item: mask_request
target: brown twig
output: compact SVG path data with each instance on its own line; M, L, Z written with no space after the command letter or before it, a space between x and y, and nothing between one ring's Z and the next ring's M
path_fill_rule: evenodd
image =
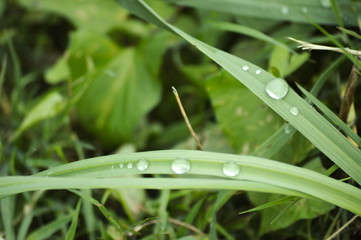
M186 113L184 109L180 99L177 91L175 87L172 86L173 94L174 94L180 110L183 117L190 132L196 143L198 147L198 149L203 151L204 149L198 138L193 129L189 121Z

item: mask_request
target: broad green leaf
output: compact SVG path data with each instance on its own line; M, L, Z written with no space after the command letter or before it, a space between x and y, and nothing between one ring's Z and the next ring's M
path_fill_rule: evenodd
M62 95L56 91L54 91L45 95L30 111L26 116L22 122L20 126L16 131L13 136L13 138L15 138L21 134L21 133L33 125L43 120L45 120L51 118L55 116L65 109L66 102Z
M190 36L184 32L167 23L162 19L142 1L133 1L117 0L120 4L139 16L161 27L182 37L208 56L233 75L253 92L276 112L292 125L326 155L359 183L361 183L361 154L360 150L356 148L335 128L324 118L310 107L309 104L290 88L283 99L272 99L265 91L266 85L275 77L267 72L263 71L258 67L244 60L220 50L212 47ZM297 116L290 113L290 108L297 107L298 112ZM256 70L261 70L262 74L257 74ZM242 69L247 66L247 70Z
M326 213L332 209L333 209L333 205L325 202L313 199L290 199L293 201L287 201L269 208L262 210L261 213L262 217L260 229L260 234L264 234L268 232L284 228L291 225L295 222L302 219L312 219ZM281 195L273 195L258 193L249 193L248 195L253 204L256 206L275 201L280 199ZM323 171L322 165L319 159L315 159L304 167L311 169L315 171Z
M102 68L95 69L87 89L77 104L77 115L81 123L85 126L88 131L93 133L98 136L100 140L107 145L113 146L118 144L123 141L133 141L135 131L147 113L157 104L160 99L160 83L157 76L161 61L161 58L166 46L164 32L148 38L138 46L125 48L107 64Z
M296 70L301 66L307 61L309 57L309 53L299 53L301 54L295 53L291 53L282 47L278 46L276 46L272 52L270 60L269 67L270 69L275 68L278 70L280 77L284 78L285 77L289 75Z
M264 18L308 23L310 19L316 23L333 25L338 24L337 18L335 16L329 0L305 0L301 1L287 0L278 1L260 0L251 0L253 1L245 0L162 0L164 1L176 3L176 4L190 6L198 8L224 12L237 15L241 15ZM339 7L344 23L347 25L357 26L357 20L358 14L361 10L361 3L349 0L340 1Z
M110 29L121 25L127 17L127 12L122 9L118 7L114 1L106 0L107 1L99 0L89 0L85 1L79 0L62 0L60 5L58 1L48 0L20 0L19 2L24 6L30 9L37 10L47 11L58 14L65 17L73 23L79 28L87 29L95 33L105 33L110 30Z
M266 139L269 137L279 128L283 121L256 96L243 85L238 83L231 75L224 71L207 80L206 85L218 121L229 141L231 145L235 148L237 153L248 154L251 152Z

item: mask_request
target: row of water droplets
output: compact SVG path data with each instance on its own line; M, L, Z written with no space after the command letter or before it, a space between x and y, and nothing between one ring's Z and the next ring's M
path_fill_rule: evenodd
M189 160L182 158L178 158L172 162L171 167L172 171L176 174L185 174L190 172L191 168L191 163ZM228 163L224 163L222 169L223 174L230 177L234 177L238 175L240 172L240 167L237 163L233 162L226 162Z
M272 79L266 86L265 92L272 98L278 100L283 98L287 95L289 88L288 84L285 80L280 78ZM297 116L298 116L300 112L298 108L293 106L289 110L292 115ZM247 71L251 68L247 65L245 65L241 68L245 71ZM258 75L262 74L262 69L258 69L254 72Z
M330 8L332 6L331 1L332 0L320 0L321 6L325 8ZM283 15L288 15L290 13L290 9L286 6L281 6L280 11ZM306 7L301 7L302 12L307 13L308 13L308 8Z
M134 163L135 162L123 163L119 163L119 168L121 169L125 168L130 169L136 168L141 171L147 170L150 164L149 160L145 159L140 159L140 160ZM113 165L112 164L111 169L115 169L115 165Z

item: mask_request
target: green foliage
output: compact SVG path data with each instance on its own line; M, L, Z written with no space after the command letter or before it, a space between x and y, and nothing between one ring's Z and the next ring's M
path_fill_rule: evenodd
M11 239L236 239L325 239L352 218L352 214L360 215L361 193L359 186L361 175L360 129L361 101L358 86L351 90L347 82L352 64L360 68L361 62L349 53L309 52L298 50L288 36L312 43L339 47L343 51L360 48L358 22L361 5L358 1L312 0L298 1L166 0L161 1L123 0L65 0L61 2L50 0L0 1L0 238ZM191 151L197 147L183 120L171 90L175 86L190 121L206 151ZM274 78L287 78L285 97L273 99L265 89ZM359 238L358 219L341 234L340 239ZM349 109L347 122L342 122L337 115L347 99L355 105ZM175 169L186 172L178 175Z

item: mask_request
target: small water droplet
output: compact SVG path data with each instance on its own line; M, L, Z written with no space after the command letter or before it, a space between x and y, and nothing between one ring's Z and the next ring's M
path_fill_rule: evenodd
M51 169L47 174L47 176L52 175L54 173Z
M290 108L290 113L295 116L299 115L299 109L298 108L293 106L293 107Z
M292 128L292 126L288 124L287 124L284 129L285 134L289 134L291 132Z
M237 176L240 172L240 167L237 163L233 162L226 162L228 163L224 163L222 171L224 175L232 177Z
M184 174L189 172L191 168L191 164L188 160L181 158L174 160L171 165L171 168L174 173L179 174Z
M308 13L308 9L306 7L302 7L301 9L304 13Z
M150 164L148 160L144 159L140 159L137 163L137 166L138 170L142 171L146 170L149 166L149 164Z
M129 169L133 168L133 162L132 164L131 162L127 164L127 168Z
M249 70L249 66L246 65L241 68L245 71L248 71Z
M124 168L124 163L119 163L119 168Z
M112 164L111 169L114 169L115 166L113 165Z
M329 0L321 0L321 5L326 8L332 7L331 6L331 1Z
M256 70L255 74L256 73L258 75L262 73L262 71L263 70L260 69Z
M281 13L285 15L287 15L289 12L289 8L286 6L282 6L281 9Z
M79 176L79 173L77 173L76 176Z
M278 78L271 80L266 86L266 92L271 98L276 99L281 99L285 97L288 92L289 87L286 81L280 78Z

